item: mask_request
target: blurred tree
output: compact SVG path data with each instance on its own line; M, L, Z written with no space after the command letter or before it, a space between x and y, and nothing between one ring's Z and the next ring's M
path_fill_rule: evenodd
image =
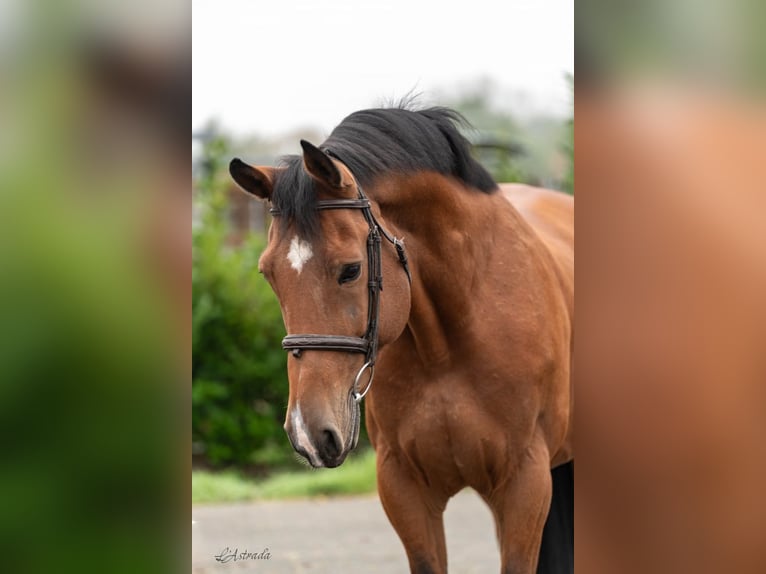
M447 105L459 111L469 122L474 130L467 131L466 135L474 145L474 151L478 159L490 172L496 181L505 182L527 182L530 176L522 166L525 152L520 142L522 138L522 130L511 115L497 109L492 103L493 85L485 79L448 101Z
M567 73L566 78L572 97L572 111L570 116L565 125L564 140L561 146L563 151L566 155L568 161L567 170L562 185L562 189L570 194L574 194L574 80L573 75Z
M508 111L507 95L501 93L499 87L489 79L484 78L477 81L467 88L458 89L457 95L441 94L440 99L463 114L473 127L466 134L474 145L476 156L498 182L520 182L560 189L564 186L564 159L559 145L564 127L561 118L545 115L530 115L525 118Z
M277 300L266 282L257 275L257 261L266 242L261 235L249 234L237 248L227 245L229 226L227 193L231 185L226 167L228 146L222 138L212 138L204 144L195 198L199 212L199 221L193 230L192 316L193 339L192 437L196 450L204 455L204 460L215 466L232 464L247 465L291 460L292 452L282 430L288 390L284 356L280 343L285 333Z

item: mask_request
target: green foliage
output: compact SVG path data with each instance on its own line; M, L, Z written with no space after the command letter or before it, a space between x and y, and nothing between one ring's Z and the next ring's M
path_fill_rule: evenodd
M494 179L499 182L527 182L530 178L522 156L522 149L518 142L523 138L523 131L514 118L510 114L497 110L491 101L493 87L489 81L482 81L470 90L463 93L448 104L466 117L475 131L466 134L474 143L474 152L477 158L488 170Z
M269 478L259 485L259 498L282 498L305 497L324 495L338 495L361 494L375 492L377 487L376 474L375 451L370 448L360 453L353 452L342 466L332 469L307 469L301 472L279 474Z
M261 481L246 477L239 472L231 470L222 472L196 471L192 472L192 502L196 504L239 501L259 499L278 499L330 495L366 494L376 491L376 477L375 454L371 448L359 454L352 453L347 461L340 467L333 469L305 469L294 472L282 472Z
M474 144L474 152L478 160L485 166L497 182L519 182L559 189L566 188L564 169L566 150L562 149L561 142L568 128L560 118L537 114L521 114L513 112L513 95L505 93L488 78L473 83L470 87L461 89L457 95L446 97L445 103L461 112L475 129L465 133Z
M235 470L229 470L218 472L213 472L202 470L193 470L192 475L192 503L219 503L252 500L257 498L258 490L254 480Z
M494 147L487 146L485 147L474 145L474 153L478 160L490 173L496 182L511 183L526 183L532 179L527 173L516 154L509 152L508 148L500 146Z
M226 244L228 233L226 190L229 186L224 166L226 146L219 140L206 145L202 176L198 180L196 203L202 211L201 220L193 231L192 310L193 348L192 423L193 442L203 447L206 460L214 466L234 464L250 465L267 460L272 463L290 459L290 450L282 430L288 390L284 356L280 343L285 333L277 300L267 283L258 275L257 262L266 242L262 237L252 234L240 246L232 247Z
M568 161L567 168L562 185L563 190L570 194L574 194L574 114L573 114L566 123L565 129L564 140L561 147ZM574 79L571 74L567 74L566 78L571 92L574 96Z

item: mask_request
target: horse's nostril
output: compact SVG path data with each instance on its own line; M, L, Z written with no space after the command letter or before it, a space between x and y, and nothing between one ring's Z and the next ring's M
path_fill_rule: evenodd
M327 457L332 459L338 457L342 451L342 445L339 437L335 430L327 429L322 432L323 450Z

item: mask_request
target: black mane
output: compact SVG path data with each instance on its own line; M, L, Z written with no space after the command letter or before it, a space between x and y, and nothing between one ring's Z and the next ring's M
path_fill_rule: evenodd
M432 171L459 179L468 185L487 193L497 191L497 185L487 171L472 157L470 143L458 130L458 125L468 125L458 112L447 108L435 107L416 111L402 108L371 109L355 112L344 119L332 132L320 148L344 163L363 187L368 186L379 176L388 172L411 173L419 171ZM276 178L272 199L274 206L282 212L285 222L293 221L299 233L309 237L318 232L318 217L315 208L316 199L313 181L303 168L301 156L286 156L281 162L285 168Z

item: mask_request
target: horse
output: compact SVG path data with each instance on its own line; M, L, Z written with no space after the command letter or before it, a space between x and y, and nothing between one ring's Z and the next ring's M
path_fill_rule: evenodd
M233 179L245 192L270 203L273 219L258 267L277 295L288 334L282 344L288 355L289 398L284 428L294 449L314 467L338 467L358 442L361 401L365 403L367 432L376 453L377 486L383 509L405 548L411 572L422 574L447 572L443 513L449 499L466 486L474 489L490 507L495 520L503 573L572 572L574 267L573 198L562 193L515 184L497 184L471 154L471 145L460 129L466 120L452 109L394 107L358 111L345 118L319 147L301 139L302 155L286 156L278 166L252 166L235 157L228 168Z

